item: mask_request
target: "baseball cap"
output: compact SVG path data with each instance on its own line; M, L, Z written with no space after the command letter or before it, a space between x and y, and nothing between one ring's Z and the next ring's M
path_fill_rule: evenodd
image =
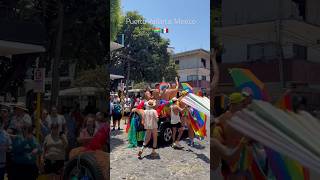
M245 98L241 93L236 92L234 93L233 93L229 96L230 104L238 104L242 102Z

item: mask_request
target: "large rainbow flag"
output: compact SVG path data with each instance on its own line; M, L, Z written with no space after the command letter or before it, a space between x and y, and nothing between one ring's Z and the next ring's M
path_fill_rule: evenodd
M309 180L308 170L302 166L299 162L291 159L270 148L266 147L265 149L268 159L269 166L272 172L272 174L276 179L291 180ZM230 70L230 72L236 86L241 90L245 90L251 92L254 99L267 101L269 100L266 89L264 85L251 71L247 69L238 68L234 68ZM292 110L292 104L291 99L288 93L287 93L277 102L277 106L283 109L288 110Z
M202 138L207 136L206 131L206 127L207 117L203 112L199 112L199 111L193 108L191 108L189 112L189 115L191 126L193 130L197 136L202 137Z

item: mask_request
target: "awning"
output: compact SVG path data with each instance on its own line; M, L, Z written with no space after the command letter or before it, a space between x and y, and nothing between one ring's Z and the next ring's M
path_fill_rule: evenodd
M92 96L96 95L96 94L104 91L104 89L103 88L89 87L75 87L77 88L72 88L61 90L59 92L59 96L88 96ZM51 95L51 93L47 93L44 95L50 97Z
M36 45L24 43L15 42L11 41L0 40L0 56L8 56L20 54L35 53L45 52L45 48L44 47L40 45Z
M122 45L114 42L110 42L110 50L113 51L115 50L123 47Z
M124 78L124 76L118 75L110 74L110 78L111 80L122 79Z

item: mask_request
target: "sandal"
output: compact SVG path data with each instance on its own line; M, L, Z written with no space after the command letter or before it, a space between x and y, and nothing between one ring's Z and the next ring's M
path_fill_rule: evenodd
M141 151L139 151L138 154L138 158L141 159L142 157L141 156L143 152Z
M155 158L158 157L158 153L154 152L152 152L151 155L151 157Z

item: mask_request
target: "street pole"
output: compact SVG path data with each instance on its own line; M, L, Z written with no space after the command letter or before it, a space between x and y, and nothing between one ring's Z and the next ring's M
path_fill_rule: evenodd
M282 0L279 0L278 3L278 14L277 31L277 36L278 52L277 51L279 63L279 71L281 87L284 88L285 88L284 72L283 52L282 47L282 31L283 27L282 20Z
M55 55L53 63L52 85L51 96L51 107L53 106L57 106L58 103L59 93L60 80L59 75L60 75L59 70L60 63L61 49L62 44L63 26L63 4L62 0L59 0L58 3L58 29L56 42L55 51Z
M40 141L40 119L41 103L40 105L41 101L41 95L39 91L37 93L36 109L36 137L38 141L39 143ZM36 62L36 68L39 68L39 59L37 59Z

